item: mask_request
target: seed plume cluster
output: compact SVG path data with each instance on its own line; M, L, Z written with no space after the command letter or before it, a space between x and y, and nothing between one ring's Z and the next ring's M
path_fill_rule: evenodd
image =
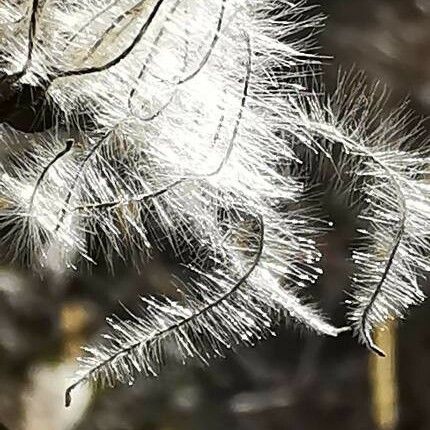
M157 375L166 358L197 359L205 362L240 344L252 344L274 334L275 321L292 320L321 334L336 336L350 328L335 328L306 297L306 288L316 283L321 274L316 237L333 225L320 219L306 189L307 176L317 177L310 159L321 156L333 164L337 173L347 168L351 182L345 184L340 175L331 179L336 188L344 188L347 201L358 194L362 200L360 239L352 251L355 267L347 313L354 333L373 351L382 354L373 340L372 331L388 319L402 316L407 308L423 299L419 280L430 270L428 231L430 215L429 154L420 125L412 127L411 115L403 108L387 112L383 90L365 88L363 75L351 73L341 77L338 90L329 96L309 83L309 75L318 76L318 58L312 48L312 34L323 22L303 1L271 0L23 0L1 2L0 11L0 143L2 150L0 173L0 219L2 256L41 274L51 271L82 271L102 262L113 271L118 262L138 270L157 253L170 249L187 274L186 279L176 279L177 297L142 297L139 312L128 312L128 319L108 318L109 331L99 343L86 348L79 373L65 396L69 405L73 388L89 381L113 386L118 381L131 384L137 374ZM24 129L13 115L3 113L6 104L22 103L20 92L29 91L28 107L35 117ZM51 113L48 122L41 111Z

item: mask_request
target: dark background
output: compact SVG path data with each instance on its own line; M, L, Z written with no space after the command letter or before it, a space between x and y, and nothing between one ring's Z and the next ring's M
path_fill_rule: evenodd
M132 305L138 295L163 289L162 262L152 264L142 276L122 273L113 280L97 272L89 279L72 279L66 283L53 279L41 280L6 267L0 268L0 421L11 430L68 430L75 421L77 430L218 430L225 429L268 430L358 430L373 429L430 430L430 302L414 309L407 320L388 333L397 343L397 352L386 360L394 360L397 371L392 383L398 394L397 419L383 427L377 417L378 401L371 395L376 385L385 384L383 377L377 373L367 351L348 336L337 339L320 338L291 328L278 330L280 335L252 349L241 349L239 353L214 362L210 368L170 366L158 380L140 380L132 387L122 387L97 393L92 402L88 404L89 392L83 392L73 408L67 411L62 405L65 377L73 371L72 364L80 345L86 342L102 328L104 316L118 309L117 301ZM338 66L365 69L370 81L377 79L389 87L393 104L407 96L411 98L411 107L419 114L430 114L430 0L328 0L318 5L328 17L326 27L319 36L320 53L334 56L334 61L324 67L328 87L334 87ZM336 322L343 323L345 291L348 287L348 275L353 269L348 261L348 247L354 232L354 214L347 213L334 201L328 201L327 209L337 226L336 232L327 233L320 244L325 256L323 262L326 272L313 294Z

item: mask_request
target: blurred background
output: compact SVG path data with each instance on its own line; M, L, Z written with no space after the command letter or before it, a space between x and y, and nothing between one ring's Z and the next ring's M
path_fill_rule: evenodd
M132 306L137 296L164 290L167 261L154 261L140 276L123 270L113 280L100 271L87 278L65 279L48 278L41 280L21 271L7 267L0 267L0 429L23 430L333 430L430 430L430 301L413 310L407 320L378 334L378 343L390 354L385 360L374 357L348 335L335 339L320 338L289 327L278 330L279 335L251 349L243 349L211 364L211 368L169 366L158 380L139 379L133 387L127 386L95 393L86 388L76 393L70 410L63 407L63 393L74 370L79 348L103 330L105 315L122 311L119 302ZM329 88L334 86L339 66L365 70L370 80L379 80L392 90L391 100L394 104L408 95L417 114L430 114L430 0L325 0L312 2L328 16L325 29L318 35L319 52L335 57L324 69ZM336 323L343 324L345 292L353 268L348 259L348 249L354 235L356 214L347 212L335 199L328 199L326 208L337 229L320 238L325 273L312 293ZM429 285L422 286L429 293Z

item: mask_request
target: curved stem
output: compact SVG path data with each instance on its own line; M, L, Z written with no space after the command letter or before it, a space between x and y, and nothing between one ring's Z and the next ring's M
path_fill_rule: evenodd
M209 60L219 40L220 36L225 15L226 8L226 4L227 0L222 0L222 2L219 16L218 18L217 27L210 45L205 55L201 61L198 67L191 73L187 76L179 80L176 84L179 85L183 84L191 80L198 75L201 70L202 70Z
M124 21L129 17L134 14L140 13L143 6L146 0L142 0L134 6L117 17L109 26L104 32L101 36L91 47L88 52L85 56L83 60L84 62L90 58L94 53L102 44L112 31L113 31ZM127 28L130 24L130 22L124 26ZM121 32L117 36L116 35L117 39ZM120 31L124 31L124 27L123 29Z
M28 33L28 52L27 61L24 67L24 73L26 72L31 62L33 56L34 46L34 41L36 32L37 22L37 15L39 3L40 0L33 0L32 9L29 28Z
M37 16L39 4L40 0L33 0L32 3L31 12L28 30L27 56L26 62L25 63L20 71L11 75L7 75L1 80L10 80L14 82L18 81L21 77L25 75L29 68L33 57L35 37L37 28Z
M115 0L112 2L100 11L94 15L84 24L71 36L68 40L69 43L73 42L87 27L110 9L120 2L122 0Z
M252 264L245 274L230 288L219 297L188 317L168 327L157 332L147 339L137 341L126 347L118 351L94 367L85 375L79 379L66 390L65 395L65 404L67 408L71 403L71 393L75 388L84 382L89 380L96 373L116 360L131 353L145 343L155 342L184 327L196 319L209 313L214 309L230 298L243 286L259 265L263 254L265 235L265 230L264 219L260 214L255 217L259 224L259 241L257 253Z
M147 19L143 24L140 29L138 33L128 47L113 59L102 65L84 68L78 70L62 71L57 70L54 79L59 78L73 76L80 76L93 73L101 72L106 70L116 65L126 58L134 49L141 40L156 17L161 7L165 0L157 0L157 1Z
M384 351L377 347L368 329L368 318L377 299L383 288L391 269L404 234L407 215L406 199L403 193L401 185L398 180L389 168L372 156L372 160L387 172L388 176L391 180L396 190L399 205L400 219L398 227L390 253L389 257L386 263L384 271L380 280L363 312L360 326L363 337L367 347L377 354L383 357L385 356Z
M152 59L157 46L160 41L164 35L166 31L165 25L163 25L154 40L152 49L145 60L142 66L138 76L137 81L140 81L144 74L147 68L148 64ZM174 96L171 96L170 100L158 111L154 114L146 118L141 118L142 121L148 122L154 120L171 102ZM133 99L137 91L137 87L133 87L129 94L128 101L128 106L131 113L134 114L134 110L132 104ZM174 14L178 7L180 2L181 1L177 0L171 8L168 15ZM184 67L186 66L188 54L187 50L184 62ZM168 17L166 21L170 21L170 17Z
M178 80L174 81L169 81L151 73L151 75L163 82L172 85L178 86L187 83L198 75L209 61L214 51L219 40L225 16L227 0L222 0L219 16L218 17L217 26L210 44L203 58L198 65L195 70L184 77Z
M70 151L73 145L74 141L73 139L66 140L66 144L65 148L54 157L47 165L43 170L36 183L31 196L29 206L29 214L32 211L34 204L35 197L40 186L43 180L51 167L66 154Z
M57 232L63 222L67 212L67 207L70 202L74 190L78 181L86 166L89 161L94 155L102 145L113 132L115 128L106 133L100 140L89 152L82 161L76 174L74 177L64 202L63 208L61 210L59 218L57 224L55 228L55 232Z

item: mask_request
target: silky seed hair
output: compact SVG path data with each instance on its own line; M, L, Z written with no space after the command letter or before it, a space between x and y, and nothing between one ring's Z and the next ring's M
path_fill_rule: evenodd
M304 289L316 283L321 273L315 239L322 222L315 219L304 191L304 177L311 175L308 154L325 157L338 173L346 166L354 179L348 189L354 195L365 195L363 241L354 251L356 266L349 316L354 331L369 348L382 355L372 336L373 330L388 318L402 315L408 306L423 300L418 281L428 269L428 240L425 229L430 213L428 206L428 155L425 150L407 151L408 143L423 139L421 133L409 131L405 110L398 110L379 123L384 104L383 97L366 98L361 76L345 75L333 97L309 86L309 73L319 77L310 37L323 21L301 1L273 0L208 0L202 3L190 0L90 0L85 2L52 0L31 0L0 4L1 84L17 91L24 85L39 87L55 109L54 127L41 133L23 133L1 123L0 142L12 155L2 163L0 181L1 198L0 227L6 233L1 240L11 258L40 271L78 271L102 262L113 272L118 261L138 270L158 252L171 251L190 276L176 280L178 297L144 298L138 312L129 311L127 320L108 319L109 331L100 342L86 348L78 375L66 393L66 405L70 404L73 390L88 381L112 386L117 382L133 383L136 374L157 375L166 359L206 361L244 343L250 345L275 333L273 325L280 315L322 334L336 336L348 328L334 328L314 305L305 300ZM337 146L343 155L337 159L330 156ZM303 167L297 176L292 164Z

